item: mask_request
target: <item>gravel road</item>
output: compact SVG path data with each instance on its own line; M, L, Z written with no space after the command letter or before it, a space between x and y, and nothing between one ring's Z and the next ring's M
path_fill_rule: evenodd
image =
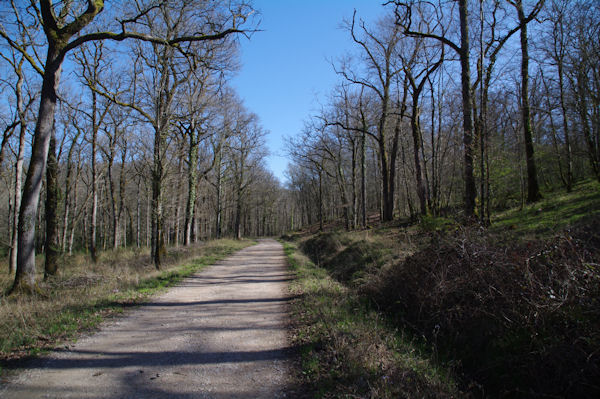
M273 240L262 240L258 245L244 249L198 274L187 279L164 294L108 323L96 334L82 339L67 350L54 352L32 363L29 368L0 390L1 398L283 398L291 367L289 346L286 334L288 290L286 285L290 277L286 269L284 253L280 244Z

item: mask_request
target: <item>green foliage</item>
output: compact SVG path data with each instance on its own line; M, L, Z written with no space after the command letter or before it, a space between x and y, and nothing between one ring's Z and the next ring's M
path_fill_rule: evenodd
M453 220L449 218L428 215L420 216L419 225L420 229L424 232L439 232L449 230L457 227L457 223Z
M328 271L331 277L346 284L352 284L382 266L391 255L392 251L387 241L380 239L371 239L351 233L320 233L300 243L302 251L315 263Z

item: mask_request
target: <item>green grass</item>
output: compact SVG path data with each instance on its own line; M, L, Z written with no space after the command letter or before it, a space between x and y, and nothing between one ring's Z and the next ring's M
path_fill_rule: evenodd
M414 397L449 397L457 394L457 389L448 372L427 358L413 339L394 328L354 290L333 279L325 269L316 266L291 243L283 243L290 266L296 277L290 288L293 294L300 297L292 303L293 335L294 344L300 347L300 373L297 378L300 389L307 397L327 398L336 397L375 397L379 398Z
M559 192L546 193L543 199L536 203L527 205L522 209L515 208L495 215L492 221L491 233L505 232L510 232L509 237L526 238L545 238L562 229L581 221L588 217L600 214L600 183L593 181L588 181L578 184L571 193Z
M98 264L90 264L84 253L65 259L58 275L46 282L40 282L41 295L22 295L0 296L0 375L5 367L12 368L19 359L40 353L76 338L80 333L94 330L107 317L123 312L124 308L144 302L150 297L176 284L186 277L240 249L253 243L249 241L216 240L191 249L173 249L166 258L163 270L156 271L150 261L147 251L125 250L102 253ZM0 277L0 290L5 293L11 282L10 276L4 275ZM41 279L41 270L37 277Z

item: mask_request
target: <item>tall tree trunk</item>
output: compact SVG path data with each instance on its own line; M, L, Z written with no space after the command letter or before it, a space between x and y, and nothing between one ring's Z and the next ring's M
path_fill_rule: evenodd
M147 196L146 207L146 247L150 247L151 245L151 200L150 189L146 183L146 192Z
M49 145L49 152L46 173L46 192L45 215L46 230L45 249L45 256L44 279L56 274L58 269L58 263L60 251L58 225L58 201L59 197L58 178L58 164L56 156L56 141L53 129Z
M382 221L389 221L393 220L393 213L394 205L393 200L390 204L390 197L394 195L390 191L390 176L389 163L387 154L387 150L386 146L383 141L379 141L380 160L382 192L382 212Z
M216 226L216 239L221 238L222 232L222 161L220 152L217 156L217 160L216 164L217 170L216 194L216 213L215 218Z
M136 209L136 247L139 248L141 247L141 208L140 200L141 198L140 181L138 180L137 188Z
M163 232L163 217L162 184L163 175L162 152L164 146L162 129L157 128L155 132L154 153L154 157L152 173L152 226L151 249L153 262L156 269L160 269L163 253L165 250Z
M484 83L483 70L485 53L484 55L484 40L483 42L484 26L483 0L480 0L479 4L480 18L479 49L480 53L477 66L480 85L480 93L479 99L480 113L477 129L479 137L480 175L480 221L481 225L485 225L486 220L485 215L485 205L486 201L485 190L485 181L486 177L485 162L485 147L486 125L486 110L483 108L486 107L484 96ZM475 109L475 115L477 118L477 113Z
M24 159L26 132L27 127L26 122L22 89L24 81L21 67L23 62L22 59L17 70L18 79L16 87L17 105L20 126L19 143L15 168L15 186L13 212L13 218L11 244L11 248L9 262L9 273L11 274L15 272L17 266L19 213L21 204L22 192L22 180Z
M522 0L517 0L515 3L517 10L519 22L521 25L520 36L522 60L521 65L521 89L522 115L524 131L525 148L527 171L527 202L531 203L540 200L542 197L539 188L534 152L533 141L533 131L531 121L529 99L529 66L528 43L527 24L523 8Z
M49 145L53 127L54 114L57 101L57 90L60 79L62 61L64 57L56 47L54 43L49 42L41 92L39 112L34 134L31 159L25 182L19 216L18 231L17 265L14 282L10 292L21 290L31 292L35 290L35 238L37 213L42 182L46 166Z
M385 132L388 111L389 95L389 85L384 86L384 95L382 101L382 115L381 115L378 127L378 138L381 173L382 191L382 221L389 221L393 220L394 205L394 183L392 179L394 178L394 171L392 171L390 159L390 154L388 154L387 143L387 138Z
M175 224L174 228L175 232L174 242L176 247L178 247L180 242L180 229L181 225L180 221L181 217L181 201L183 186L183 157L179 158L178 177L177 191L175 201Z
M127 155L127 142L128 141L124 140L122 151L121 160L121 167L119 175L119 200L117 208L116 223L117 228L115 230L115 250L122 240L123 246L127 247L127 228L126 224L127 218L124 219L125 225L123 229L123 239L121 240L120 227L122 218L122 214L125 207L124 203L125 201L126 173L126 169L125 167ZM128 209L128 213L130 213L129 208ZM130 222L130 229L132 225Z
M69 220L71 196L70 192L71 190L71 181L72 165L69 159L67 162L67 174L65 184L65 201L63 217L62 236L62 246L61 250L64 254L66 252L67 244L67 238L69 227ZM70 150L68 158L70 158Z
M358 201L357 184L356 179L357 181L356 160L357 150L355 140L352 140L352 158L351 162L352 196L352 229L356 229L358 225Z
M566 161L567 165L566 186L567 192L571 192L573 187L574 178L573 171L572 148L569 127L567 104L566 105L564 82L564 74L563 57L558 57L558 70L559 80L560 100L563 119L563 127L565 138Z
M242 224L241 217L242 219L242 191L239 187L236 191L237 191L236 197L235 224L234 230L235 232L235 237L237 240L241 240L242 236L241 224Z
M467 0L460 0L459 4L461 43L459 54L461 69L461 83L463 118L463 134L464 156L464 178L465 182L464 201L465 217L470 218L474 215L476 192L476 187L474 175L473 158L473 137L472 102L470 78L469 41Z
M97 155L97 137L98 129L96 121L96 93L92 91L92 148L91 161L92 183L92 204L90 226L90 234L89 249L92 262L97 263L97 218L98 196L98 184L97 161L96 159Z
M185 226L184 245L187 246L191 243L192 230L197 192L196 193L197 185L197 175L198 153L198 143L196 139L196 134L195 130L192 126L190 130L188 154L188 196L186 206Z
M366 134L364 128L361 137L361 192L362 214L362 226L364 229L367 225L367 200L366 177Z
M73 247L75 231L76 223L76 219L73 215L71 223L69 240L68 251L69 255L72 255L72 251ZM78 191L77 193L78 186L79 168L77 173L73 190L73 210L77 210L78 200ZM86 218L88 217L84 217L84 222ZM86 231L84 227L84 232ZM85 209L85 203L84 206ZM85 243L84 246L85 248Z
M319 231L323 231L324 225L324 220L323 222L324 217L323 212L323 197L322 176L322 172L319 168L318 176L319 180L318 192L319 210Z
M345 228L348 232L350 229L350 205L348 199L346 188L345 179L343 169L341 163L341 152L338 157L337 173L338 175L338 184L341 196L343 210L343 214L345 226Z
M110 210L112 233L112 245L113 249L117 249L118 245L118 226L117 217L116 202L113 175L114 156L115 148L114 137L109 140L111 140L107 163L108 181L108 195L110 202Z
M411 127L413 143L413 150L415 170L415 174L417 189L417 193L419 200L421 216L427 213L425 190L423 183L423 177L421 167L420 156L421 134L419 125L418 92L415 97L413 94L413 102L411 116Z

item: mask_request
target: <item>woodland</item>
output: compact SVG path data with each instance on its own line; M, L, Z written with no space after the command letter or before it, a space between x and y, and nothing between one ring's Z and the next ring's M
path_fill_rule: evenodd
M0 3L0 252L7 275L5 297L42 295L75 259L86 267L140 253L153 269L160 270L178 253L215 239L282 237L306 302L296 304L298 341L318 363L303 363L298 380L313 397L338 397L341 393L361 397L544 397L593 397L600 392L600 269L600 2L593 0L484 0L386 1L381 4L382 19L367 24L358 13L340 23L354 49L330 62L340 80L317 112L306 117L303 131L287 138L288 166L283 183L265 166L267 132L257 115L245 106L229 83L239 67L240 42L260 34L260 14L246 0L90 1L10 1ZM323 304L364 309L364 323L374 312L407 334L431 367L418 363L398 366L390 353L379 354L380 365L375 366L373 346L399 352L398 343L370 341L369 335L392 336L397 333L334 330L339 321L310 313ZM342 297L317 300L324 292L343 292ZM331 353L347 357L345 367ZM306 276L320 277L303 287Z

